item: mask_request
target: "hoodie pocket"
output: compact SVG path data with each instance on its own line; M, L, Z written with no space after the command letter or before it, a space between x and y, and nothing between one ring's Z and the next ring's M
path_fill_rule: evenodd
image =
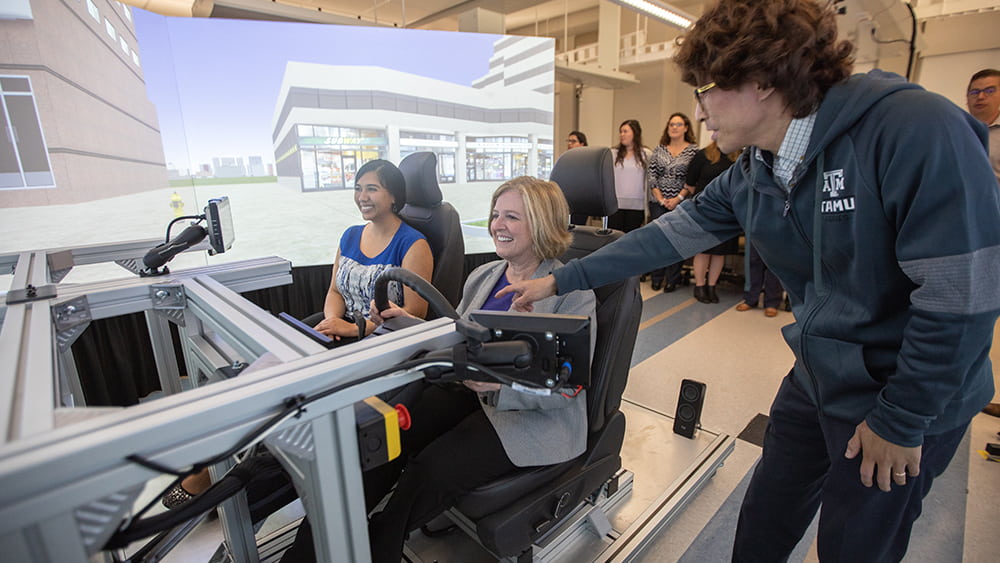
M802 340L804 358L818 390L825 414L853 421L860 421L874 406L877 395L883 385L870 374L864 361L862 345L826 337L807 335Z

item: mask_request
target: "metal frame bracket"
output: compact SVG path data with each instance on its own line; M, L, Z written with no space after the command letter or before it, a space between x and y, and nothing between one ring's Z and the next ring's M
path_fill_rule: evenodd
M23 288L9 291L6 296L6 305L12 305L22 303L54 298L57 296L57 286L54 284L49 284L38 286L28 284Z
M184 310L186 306L186 297L183 286L179 284L151 284L149 290L153 310Z
M53 306L51 312L53 322L56 332L56 337L58 348L61 353L66 352L92 321L90 307L87 297L83 295Z

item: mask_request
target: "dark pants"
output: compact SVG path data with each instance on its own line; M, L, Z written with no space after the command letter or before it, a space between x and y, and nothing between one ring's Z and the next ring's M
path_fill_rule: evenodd
M681 281L681 271L683 262L678 262L649 272L652 283L658 285L668 284L678 285ZM656 201L648 202L649 212L649 221L652 222L663 215L670 212Z
M643 210L630 210L620 209L608 217L608 227L614 229L622 231L626 233L641 227L645 218Z
M785 562L819 509L818 557L821 561L854 563L900 561L906 552L912 524L921 513L922 499L930 489L933 480L945 470L965 432L967 425L938 435L924 437L919 476L908 476L905 486L893 485L890 493L883 492L875 485L867 489L860 482L860 465L863 452L850 461L843 456L847 443L855 431L856 424L823 416L790 373L783 381L772 406L761 458L751 480L741 508L733 555L733 562Z
M777 308L781 305L783 289L779 280L767 267L754 247L750 243L746 249L749 254L750 270L747 274L750 282L749 288L744 295L744 301L752 307L756 307L759 301L762 288L764 292L764 308Z
M495 480L515 470L516 466L508 459L501 443L479 404L477 396L464 387L458 390L429 386L419 399L408 406L413 422L411 429L403 433L402 442L405 459L367 472L364 477L366 503L371 510L395 483L395 489L383 509L372 516L369 522L369 535L373 563L399 562L407 533L424 525L453 504L457 498L481 485ZM311 530L304 520L294 544L283 557L284 562L314 561Z

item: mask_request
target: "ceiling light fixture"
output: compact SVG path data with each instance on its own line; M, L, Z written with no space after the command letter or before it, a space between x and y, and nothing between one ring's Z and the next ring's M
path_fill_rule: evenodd
M661 22L676 26L682 29L689 29L695 20L695 17L663 2L656 0L609 0L612 2L621 6L635 10Z

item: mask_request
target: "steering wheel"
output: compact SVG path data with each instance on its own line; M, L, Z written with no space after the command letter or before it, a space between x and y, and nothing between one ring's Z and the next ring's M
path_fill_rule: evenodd
M399 267L393 267L384 271L375 282L374 289L374 300L376 308L381 312L389 307L388 292L388 282L397 281L413 290L428 303L429 309L440 317L447 317L453 319L459 319L459 315L444 296L432 285L423 278L412 272Z

